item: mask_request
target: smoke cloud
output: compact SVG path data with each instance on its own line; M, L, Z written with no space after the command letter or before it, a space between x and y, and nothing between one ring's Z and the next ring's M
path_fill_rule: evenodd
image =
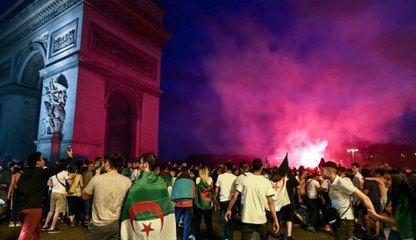
M205 18L203 26L207 30L205 42L201 64L204 77L218 99L212 107L218 109L221 127L210 133L204 130L212 119L203 120L195 125L206 135L199 141L211 152L221 151L226 152L256 154L262 157L283 156L287 152L300 164L319 162L319 156L334 158L337 152L345 152L345 144L360 142L381 143L402 136L404 127L398 124L405 114L416 112L416 24L416 6L409 1L315 1L303 0L284 4L286 16L281 16L283 4L272 4L261 8L262 12L244 8L231 13L229 11ZM305 152L315 159L301 160ZM218 135L227 136L218 141Z

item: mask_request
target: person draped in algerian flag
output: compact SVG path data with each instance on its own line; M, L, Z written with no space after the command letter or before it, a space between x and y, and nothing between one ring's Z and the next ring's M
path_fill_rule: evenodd
M165 240L176 239L176 228L174 212L172 206L164 180L153 172L156 161L156 156L152 153L143 153L139 159L139 166L141 173L130 189L127 196L121 217L121 239L131 240L146 239L161 239Z
M194 210L193 214L194 214L193 224L191 230L192 230L192 234L196 239L200 239L200 228L202 217L204 217L205 224L207 229L209 239L212 239L213 230L212 215L214 191L214 186L213 179L209 176L209 172L210 172L208 167L204 165L199 167L198 175L200 176L196 180L196 194Z
M296 182L296 180L290 172L288 161L288 153L286 156L282 162L279 167L273 174L270 181L275 193L273 197L274 204L277 216L280 221L285 221L287 234L286 239L290 240L294 238L292 238L292 225L294 214L294 208L292 203L290 197L288 190L288 184L293 189L295 184L289 182L292 181ZM284 238L284 234L283 232L281 237Z

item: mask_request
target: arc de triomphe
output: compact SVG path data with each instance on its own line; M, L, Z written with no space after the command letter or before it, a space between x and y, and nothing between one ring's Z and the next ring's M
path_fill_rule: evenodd
M91 159L112 151L119 151L131 159L145 151L157 151L158 143L158 126L160 87L160 71L162 47L171 36L163 26L163 9L153 0L25 0L18 2L0 17L0 117L0 151L15 154L24 159L29 152L38 150L53 161L63 157L68 146L71 145L77 155Z

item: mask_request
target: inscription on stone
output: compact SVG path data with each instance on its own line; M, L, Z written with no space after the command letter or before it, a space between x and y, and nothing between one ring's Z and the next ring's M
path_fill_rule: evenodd
M51 39L51 48L50 55L51 57L57 54L65 51L76 46L77 36L77 20L74 21L61 28L53 33L52 32Z
M102 29L95 25L91 25L90 36L89 48L94 51L99 52L108 56L118 61L124 62L130 65L151 78L152 80L156 80L156 60L135 47L120 39L114 35Z

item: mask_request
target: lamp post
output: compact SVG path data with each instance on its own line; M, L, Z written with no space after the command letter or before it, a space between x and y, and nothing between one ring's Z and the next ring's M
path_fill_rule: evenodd
M358 152L358 149L352 149L354 148L350 149L347 149L347 152L351 153L352 157L352 162L355 162L355 153Z

